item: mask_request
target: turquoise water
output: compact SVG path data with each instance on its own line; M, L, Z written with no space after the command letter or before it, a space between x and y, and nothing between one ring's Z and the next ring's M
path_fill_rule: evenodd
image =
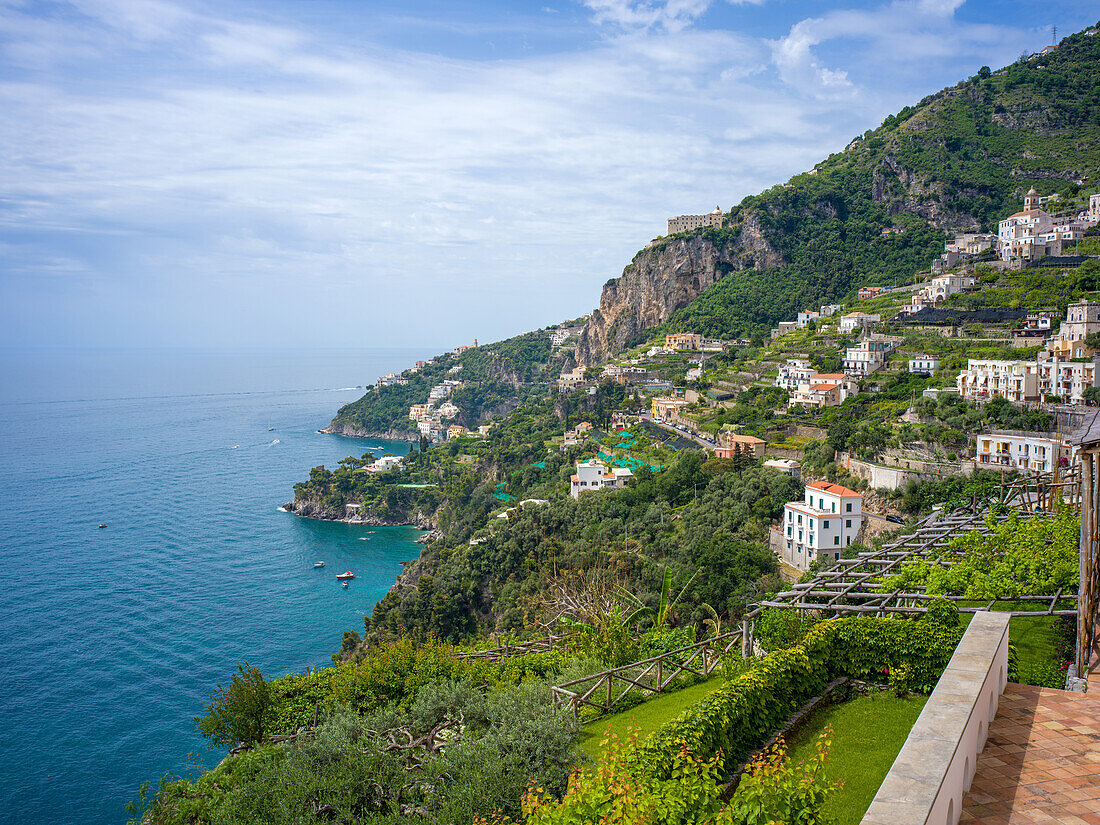
M115 823L125 819L124 806L142 782L215 765L223 754L207 750L192 721L218 680L224 680L244 659L271 676L329 663L345 629L362 630L362 619L393 582L402 562L417 557L417 529L360 527L304 520L278 510L311 467L376 448L403 453L406 445L317 434L339 406L362 395L354 387L426 356L423 352L370 350L350 352L0 351L0 627L0 821L15 823ZM333 577L348 568L358 576L346 590Z

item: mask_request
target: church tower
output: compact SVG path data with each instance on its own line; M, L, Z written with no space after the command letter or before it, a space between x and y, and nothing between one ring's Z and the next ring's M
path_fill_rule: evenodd
M1036 190L1032 187L1025 196L1024 203L1024 211L1030 211L1039 208L1039 195Z

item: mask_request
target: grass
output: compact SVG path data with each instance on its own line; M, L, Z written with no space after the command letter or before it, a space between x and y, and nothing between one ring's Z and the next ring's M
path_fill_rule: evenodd
M719 676L685 688L653 698L644 703L617 714L599 718L587 724L582 731L579 744L584 753L597 762L601 760L606 747L601 743L607 739L607 731L613 732L620 742L625 741L631 732L636 732L640 740L723 684L725 680Z
M900 699L885 693L856 699L829 707L816 714L789 742L789 757L796 761L804 761L812 756L817 738L826 726L832 726L833 733L826 773L829 779L842 781L845 785L828 799L822 811L839 825L855 825L859 823L905 741L928 697L918 696Z

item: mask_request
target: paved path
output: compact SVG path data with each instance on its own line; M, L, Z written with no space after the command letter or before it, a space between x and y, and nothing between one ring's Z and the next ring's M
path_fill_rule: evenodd
M978 759L975 777L963 803L960 825L1035 825L1039 823L1062 823L1066 825L1100 825L1100 698L1053 689L1009 684L1002 696L985 749Z

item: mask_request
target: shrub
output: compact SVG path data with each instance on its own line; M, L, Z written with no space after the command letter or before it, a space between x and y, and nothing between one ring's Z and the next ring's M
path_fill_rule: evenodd
M246 663L238 663L239 674L232 674L230 683L226 688L219 683L209 702L204 706L207 714L194 718L199 733L209 740L210 747L241 744L252 745L262 741L271 720L272 700L270 686L264 679L262 673Z
M777 650L737 678L727 682L653 733L636 751L639 768L665 778L673 768L672 755L684 747L699 755L722 754L721 766L727 770L736 767L796 710L838 676L878 680L890 674L895 690L929 692L934 685L962 635L960 628L950 629L931 623L889 618L842 618L820 622L807 633L801 645L785 650Z

